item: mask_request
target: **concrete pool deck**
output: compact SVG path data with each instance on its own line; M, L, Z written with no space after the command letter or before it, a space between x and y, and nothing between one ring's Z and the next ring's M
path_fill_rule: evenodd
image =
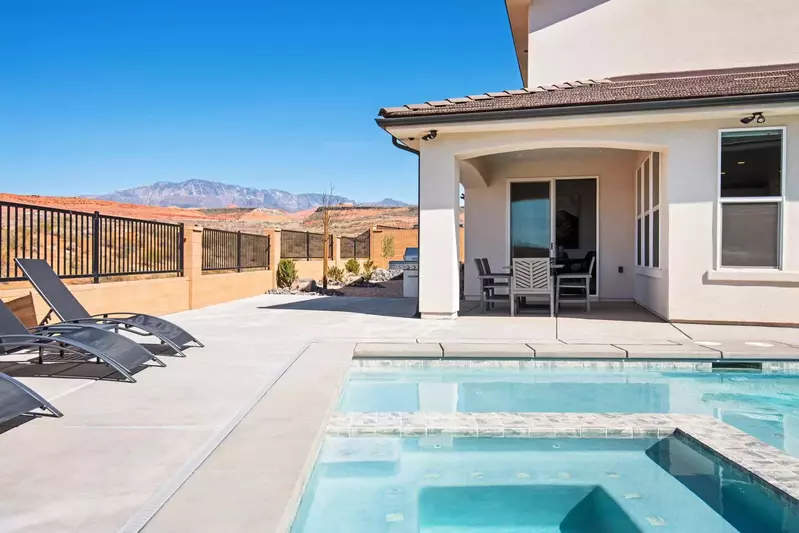
M523 352L533 358L545 349L587 353L601 345L630 359L644 351L677 351L681 345L705 354L717 350L715 345L697 345L695 341L730 343L730 354L745 352L738 341L771 343L792 354L799 346L799 329L733 326L671 325L630 304L597 305L590 316L576 313L554 317L467 316L455 321L424 321L412 318L416 303L406 299L332 298L265 295L170 316L206 343L206 348L188 350L186 359L164 357L168 368L147 368L136 374L136 385L98 379L109 373L104 366L71 362L45 365L47 377L37 365L17 365L12 358L3 356L0 366L51 400L66 415L61 419L38 418L0 433L0 531L27 531L139 531L186 531L273 531L266 524L285 524L284 508L297 494L296 482L306 468L308 455L323 430L330 406L356 344L434 345L444 357L468 357L483 350L504 352L507 358ZM277 404L284 413L300 413L301 425L281 425L288 417L274 413ZM280 466L264 462L280 458Z

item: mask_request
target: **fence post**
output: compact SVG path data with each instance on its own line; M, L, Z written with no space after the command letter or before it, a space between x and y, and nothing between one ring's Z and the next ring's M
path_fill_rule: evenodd
M193 310L194 302L194 292L197 289L195 285L199 282L202 275L202 243L203 227L195 225L189 228L185 235L183 244L184 268L184 275L188 280L188 308Z
M267 229L266 233L269 238L269 269L271 273L271 278L272 284L270 288L277 288L277 271L279 262L281 258L281 229Z
M388 266L383 264L384 263L380 252L381 243L378 242L378 238L382 232L375 225L369 229L369 258L378 268L385 268Z
M310 261L311 257L310 256L310 232L306 231L306 261Z
M184 247L185 239L185 224L180 222L178 233L178 277L185 277L185 245Z
M237 230L236 237L236 272L241 272L241 232Z
M92 267L93 283L99 283L100 277L99 267L100 263L99 259L100 253L100 213L96 210L93 215L92 222Z

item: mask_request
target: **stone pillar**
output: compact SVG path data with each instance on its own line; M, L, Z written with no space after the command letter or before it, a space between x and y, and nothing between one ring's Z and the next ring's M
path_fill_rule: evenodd
M333 256L331 259L334 265L338 267L340 266L341 256L341 236L337 236L333 235Z
M374 226L370 231L370 259L374 262L376 267L381 268L387 268L387 265L382 256L382 247L383 231Z
M189 292L188 297L188 305L189 309L194 309L194 298L195 286L202 274L202 243L203 227L194 225L196 226L188 226L184 228L184 270L183 275L188 281Z
M277 288L277 270L281 255L281 230L271 228L264 231L270 238L269 267L271 274L271 288Z
M419 308L422 318L451 319L458 317L459 303L459 268L458 255L459 199L459 170L457 162L452 154L433 148L426 148L423 142L420 165L420 218L419 241L420 252L419 271Z

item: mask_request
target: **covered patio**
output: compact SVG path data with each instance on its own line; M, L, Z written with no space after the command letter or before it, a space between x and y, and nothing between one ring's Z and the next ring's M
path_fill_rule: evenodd
M635 302L660 316L666 316L666 281L663 276L668 252L661 234L666 232L668 217L665 168L666 155L655 147L611 141L579 141L574 140L501 146L452 155L453 190L462 190L465 235L464 239L463 300L479 301L490 291L500 303L495 303L491 311L509 313L508 287L495 287L488 291L481 270L499 275L492 281L499 285L507 284L514 260L550 259L551 275L546 287L529 297L518 308L520 314L550 314L550 300L566 312L587 308L583 279L558 290L558 279L586 277L590 302ZM447 224L436 212L444 199L440 197L443 178L440 167L428 168L423 150L421 178L421 278L435 268L433 283L420 282L420 309L423 317L436 318L456 316L437 307L447 306L441 296L430 292L449 285L444 268L459 253L457 240L450 251L448 247L450 228L433 226ZM424 261L432 255L435 265Z

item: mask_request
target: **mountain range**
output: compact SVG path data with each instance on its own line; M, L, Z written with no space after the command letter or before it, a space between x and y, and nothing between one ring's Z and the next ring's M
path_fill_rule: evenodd
M191 179L180 182L169 182L161 181L151 184L100 195L87 195L83 197L152 206L173 206L187 208L221 208L230 207L279 209L290 213L323 206L324 194L308 193L294 194L276 189L259 189L199 179ZM403 202L389 198L375 202L358 203L341 196L332 196L330 200L332 204L349 203L356 205L388 207L400 207L409 205Z

